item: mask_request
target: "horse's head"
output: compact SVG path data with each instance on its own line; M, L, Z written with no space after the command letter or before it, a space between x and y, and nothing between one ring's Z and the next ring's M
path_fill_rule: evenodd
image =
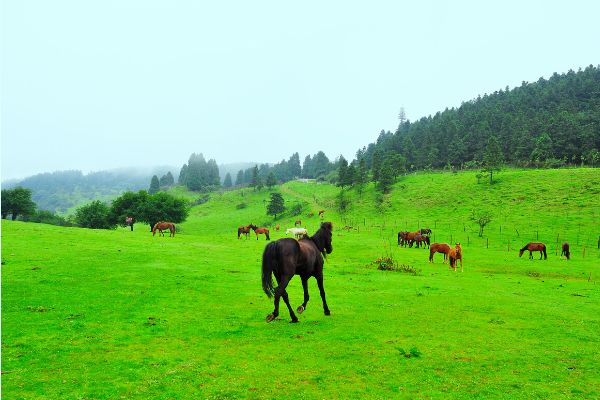
M292 233L292 229L287 229L285 234L288 235L291 231Z
M523 255L524 251L525 250L520 250L519 254L519 258L520 257Z
M329 254L333 251L332 244L332 236L333 226L331 222L323 222L325 223L321 223L321 230L322 228L325 232L326 231L324 247L325 249L327 254Z

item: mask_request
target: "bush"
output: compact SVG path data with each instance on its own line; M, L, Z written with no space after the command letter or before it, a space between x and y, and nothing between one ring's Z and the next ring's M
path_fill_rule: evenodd
M239 209L243 209L247 207L247 204L245 203L241 203L237 205L236 204L236 209L241 210Z
M209 201L211 196L209 194L206 194L199 196L195 201L188 203L190 207L191 207L203 204Z

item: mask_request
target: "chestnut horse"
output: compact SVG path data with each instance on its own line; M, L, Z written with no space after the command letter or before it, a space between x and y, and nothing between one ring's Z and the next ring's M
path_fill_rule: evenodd
M280 227L279 223L276 227L276 232L279 232L280 228Z
M443 263L446 263L450 250L450 246L447 244L433 243L435 244L431 244L430 249L429 263L434 263L433 258L434 254L437 252L442 253L444 254Z
M251 227L254 225L252 224L251 224L247 226L240 226L238 229L238 239L240 239L241 234L245 234L246 236L246 240L248 237L248 232L249 234Z
M265 234L266 236L266 240L270 240L269 234L269 230L266 228L258 228L257 226L253 225L250 227L254 230L255 234L256 232L257 240L259 240L259 234Z
M296 226L300 225L301 227L301 220L297 220L295 223L295 227Z
M546 247L544 244L540 243L528 243L528 244L521 249L520 248L519 257L521 257L522 256L525 250L529 250L530 254L529 259L533 259L532 251L540 251L540 261L544 255L544 259L547 259Z
M409 247L413 248L412 247L414 242L414 238L416 235L420 235L420 231L416 231L418 232L410 232L406 234L405 242L409 242Z
M320 217L321 217L325 216L323 215L325 210L320 210L318 213Z
M314 215L314 213L310 213L309 212L308 217L313 217Z
M154 237L157 229L159 232L159 237L162 233L162 236L164 236L163 230L169 230L170 232L170 236L175 236L175 225L172 223L166 223L158 222L154 227L152 231Z
M450 269L453 269L456 273L456 264L459 259L460 259L461 267L461 272L463 272L462 257L462 250L460 244L461 243L455 243L455 248L451 248L448 255Z
M568 242L564 242L562 245L562 250L560 259L562 259L562 256L565 255L566 260L569 260L570 258L570 253L569 244Z
M322 300L325 315L330 315L330 311L327 305L323 283L323 275L324 257L332 252L332 233L333 227L331 222L324 222L312 237L304 237L297 241L291 238L283 238L267 244L263 253L262 264L262 288L270 299L274 294L274 311L266 317L266 322L271 322L279 316L279 302L282 297L287 306L291 317L291 322L296 323L298 319L291 307L286 287L294 275L300 275L304 292L304 302L296 310L299 315L305 310L309 300L308 287L308 280L311 276L316 278ZM274 289L272 275L275 276L278 286Z

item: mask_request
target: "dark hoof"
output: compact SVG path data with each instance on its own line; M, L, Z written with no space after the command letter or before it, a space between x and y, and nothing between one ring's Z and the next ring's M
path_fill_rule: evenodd
M325 310L324 313L326 315L331 315L330 310Z
M266 318L266 322L268 323L274 320L277 317L273 314L269 314Z
M294 319L289 322L291 323L297 323L300 321L298 319Z
M305 311L305 307L301 305L301 306L298 307L296 311L297 311L298 314L300 314Z

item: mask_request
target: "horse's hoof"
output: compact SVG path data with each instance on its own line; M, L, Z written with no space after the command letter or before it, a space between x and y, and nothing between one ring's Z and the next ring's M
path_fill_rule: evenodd
M301 305L301 306L298 307L296 311L297 311L298 314L300 314L305 311L305 307Z
M300 321L298 319L294 319L289 322L291 323L297 323Z
M266 318L266 322L268 323L274 320L277 317L273 314L269 314Z
M330 310L326 310L325 309L324 314L329 316L330 314L331 316Z

